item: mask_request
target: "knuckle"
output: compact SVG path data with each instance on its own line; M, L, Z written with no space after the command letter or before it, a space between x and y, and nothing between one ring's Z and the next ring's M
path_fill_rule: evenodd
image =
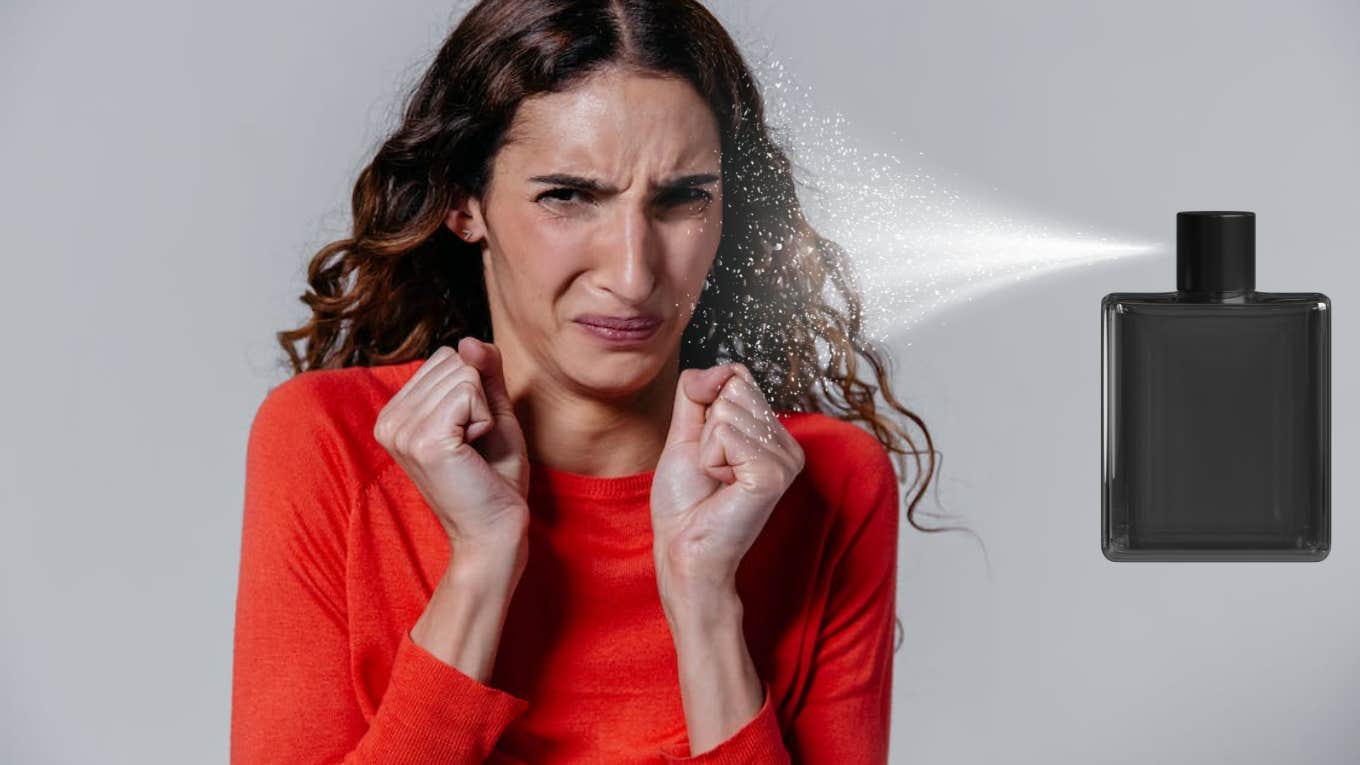
M404 455L409 453L408 447L410 440L410 434L409 429L403 425L393 426L390 439L392 449L398 454Z
M407 453L420 463L427 463L432 462L440 456L443 447L439 439L425 434L413 438L408 446Z
M471 379L465 378L458 381L450 391L470 403L476 403L482 396L480 387L475 379Z
M426 364L433 366L441 363L451 355L456 355L450 347L446 345L440 345L427 360Z
M460 384L464 382L470 383L476 386L480 385L481 380L479 371L473 366L469 364L464 364L452 373L455 379L459 380Z
M390 448L395 441L401 423L397 416L395 409L385 408L379 415L373 427L373 436L386 447Z
M456 383L450 391L446 398L447 401L458 403L464 406L468 416L466 421L462 423L465 427L469 425L474 415L478 414L485 410L490 409L485 396L479 384L475 380L465 379Z

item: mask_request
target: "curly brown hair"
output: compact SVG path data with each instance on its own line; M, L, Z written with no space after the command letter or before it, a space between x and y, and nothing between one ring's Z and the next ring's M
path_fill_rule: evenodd
M489 183L493 161L521 100L536 93L560 92L607 65L685 79L704 97L719 120L724 197L721 241L705 286L682 338L680 368L706 367L735 360L749 367L774 410L821 412L865 424L890 453L913 456L919 474L922 454L904 428L875 411L875 393L924 433L929 463L908 505L907 520L921 532L950 529L921 527L912 516L935 472L937 453L924 421L893 398L883 353L861 334L861 298L845 252L838 244L819 235L802 215L790 161L771 136L759 87L737 48L718 20L695 0L481 0L453 29L406 100L401 122L359 174L352 196L352 234L321 247L308 266L309 290L300 297L313 314L303 326L276 334L294 374L313 369L400 363L424 357L466 335L494 340L480 258L458 257L475 245L456 238L444 223L458 192L481 198ZM875 382L859 381L860 357L872 368Z

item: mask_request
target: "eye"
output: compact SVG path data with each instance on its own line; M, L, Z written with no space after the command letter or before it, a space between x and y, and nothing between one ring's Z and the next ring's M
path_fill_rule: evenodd
M571 195L580 193L578 189L567 187L557 187L544 192L536 197L536 201L541 201L545 199L550 199L556 202L569 202Z
M706 204L713 198L711 194L701 189L695 188L687 188L678 190L662 198L662 203L673 204L680 204L696 202L702 202Z

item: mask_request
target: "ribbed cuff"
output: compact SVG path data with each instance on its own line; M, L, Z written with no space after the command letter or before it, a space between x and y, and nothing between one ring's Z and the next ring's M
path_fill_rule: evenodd
M391 731L397 740L425 756L436 755L455 762L480 762L491 753L504 730L530 707L527 700L483 683L441 660L412 640L409 633L404 633L397 650L388 687L378 713L388 712L401 731Z
M662 745L660 752L662 763L687 763L715 765L789 765L790 759L774 709L768 683L762 683L764 696L761 708L747 724L717 746L696 756L690 756L688 741L677 745Z

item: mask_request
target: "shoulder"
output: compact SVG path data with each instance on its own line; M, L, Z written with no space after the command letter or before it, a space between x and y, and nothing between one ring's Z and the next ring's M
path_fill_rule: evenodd
M890 478L893 468L891 456L886 448L873 433L860 424L820 412L802 412L776 411L780 421L805 451L806 467L847 476L853 474L863 479L867 474L879 479Z
M858 423L819 412L798 412L776 411L780 421L804 450L806 478L837 507L840 523L854 527L867 522L870 515L888 509L895 512L898 498L898 481L891 454L872 432Z
M826 414L780 415L788 430L805 447L805 471L813 482L822 484L835 493L825 541L825 554L834 573L831 586L840 602L852 604L845 607L845 613L866 613L854 604L870 598L891 604L893 596L882 594L885 584L896 580L895 570L900 529L900 493L891 453L867 427Z
M395 365L307 370L269 388L256 410L250 428L250 441L254 449L265 443L294 460L314 458L340 464L351 480L362 481L382 467L388 455L371 435L378 413L419 364L409 362Z

